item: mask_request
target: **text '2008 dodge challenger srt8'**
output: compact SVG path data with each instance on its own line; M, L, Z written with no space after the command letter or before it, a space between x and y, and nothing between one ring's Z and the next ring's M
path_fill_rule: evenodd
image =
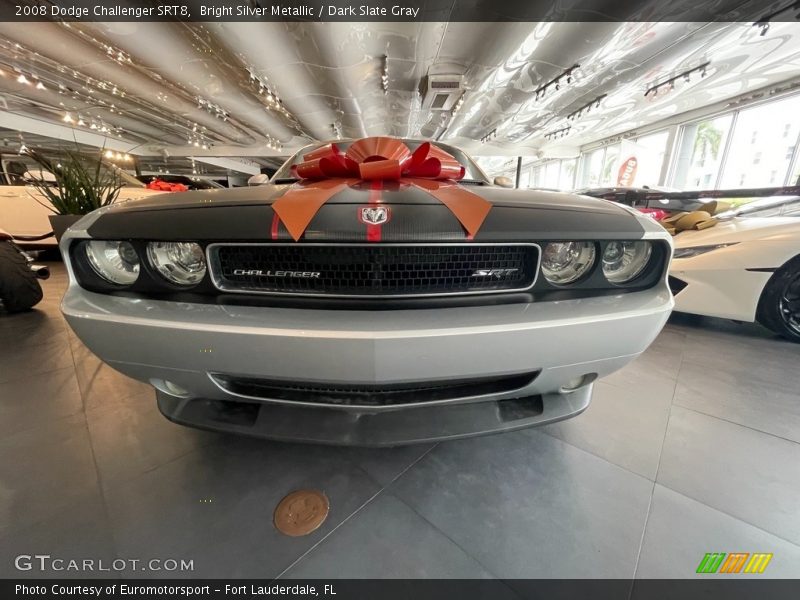
M61 307L71 327L90 349L115 369L154 386L161 413L180 424L287 440L358 445L395 445L509 430L557 421L581 413L589 404L593 381L624 366L646 349L664 325L674 303L665 279L672 249L669 234L652 220L611 202L566 194L504 189L491 185L471 159L453 147L411 140L370 138L314 146L289 159L268 185L231 190L206 190L125 202L93 212L71 228L60 243L71 280Z

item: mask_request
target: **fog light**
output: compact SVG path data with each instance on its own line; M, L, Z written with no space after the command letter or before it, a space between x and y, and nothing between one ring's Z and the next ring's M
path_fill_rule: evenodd
M560 392L565 393L572 392L595 381L597 377L597 373L588 373L572 379L560 388Z
M175 397L186 397L190 396L190 392L177 384L167 380L151 379L150 383L159 390Z

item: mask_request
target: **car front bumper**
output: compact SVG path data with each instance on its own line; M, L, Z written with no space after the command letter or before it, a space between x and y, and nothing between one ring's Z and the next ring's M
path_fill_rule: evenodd
M87 347L118 371L156 386L160 410L171 420L187 425L298 441L377 446L438 440L513 429L560 420L583 411L590 401L591 382L624 366L646 349L662 328L674 304L665 283L645 291L586 299L470 307L380 311L316 310L167 302L85 292L73 282L64 297L62 310L72 328ZM411 382L439 382L538 372L526 386L510 391L414 404L383 406L331 406L265 397L242 396L219 385L213 374L310 384L391 386ZM251 410L245 419L235 404ZM582 378L582 386L566 389Z

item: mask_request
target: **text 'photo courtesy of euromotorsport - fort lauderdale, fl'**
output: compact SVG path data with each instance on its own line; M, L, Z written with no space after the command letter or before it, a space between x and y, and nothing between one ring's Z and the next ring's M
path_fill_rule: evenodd
M800 583L800 6L795 0L622 0L356 0L176 0L170 1L0 0L0 599L288 598L367 599L594 598L606 600L798 598Z

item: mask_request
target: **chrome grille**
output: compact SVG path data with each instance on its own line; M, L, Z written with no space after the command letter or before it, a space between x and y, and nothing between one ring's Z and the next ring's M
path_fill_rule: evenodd
M509 243L505 244L379 244L226 243L209 245L208 256L212 278L217 288L225 292L306 295L337 297L384 297L443 296L455 294L493 293L527 290L533 286L538 268L539 248L534 244Z

